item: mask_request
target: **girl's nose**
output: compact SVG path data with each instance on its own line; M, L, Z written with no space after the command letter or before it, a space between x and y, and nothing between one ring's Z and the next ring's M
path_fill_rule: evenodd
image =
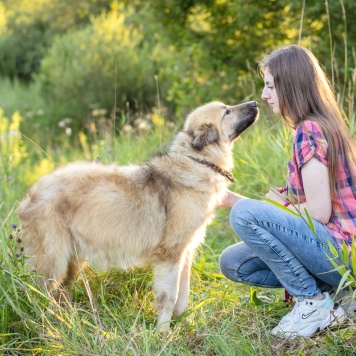
M266 100L270 97L269 96L266 89L264 88L262 92L261 98L264 100Z

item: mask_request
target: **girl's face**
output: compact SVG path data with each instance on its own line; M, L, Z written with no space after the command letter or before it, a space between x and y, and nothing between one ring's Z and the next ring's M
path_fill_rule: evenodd
M279 102L276 90L274 84L274 79L268 68L267 67L264 73L264 81L265 85L261 96L262 99L267 101L269 105L272 109L274 113L278 115L281 114L279 106Z

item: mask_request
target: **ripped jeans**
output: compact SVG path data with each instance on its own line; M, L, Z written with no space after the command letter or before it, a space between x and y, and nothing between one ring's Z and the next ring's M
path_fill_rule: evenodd
M266 202L250 199L244 199L236 203L230 211L230 222L235 232L244 241L225 248L220 257L220 267L223 274L231 280L255 286L271 288L279 288L283 287L291 294L299 299L312 298L331 287L337 287L342 277L338 271L330 272L334 267L328 259L327 255L331 256L328 246L328 240L340 252L339 247L327 231L324 225L314 220L315 234L301 217L296 216Z

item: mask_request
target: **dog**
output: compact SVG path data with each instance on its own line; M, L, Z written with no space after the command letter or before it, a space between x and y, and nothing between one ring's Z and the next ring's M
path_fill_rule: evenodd
M51 285L70 287L87 260L99 268L141 266L149 264L153 267L155 302L157 310L157 329L166 333L170 328L171 317L181 315L188 305L191 266L194 252L204 238L207 225L212 221L215 209L226 195L227 187L232 181L233 156L232 151L234 141L251 125L258 119L259 112L257 103L253 101L233 106L214 101L197 108L187 116L183 129L173 139L166 153L157 155L139 165L122 166L80 162L69 164L41 178L28 192L19 207L23 246L30 265Z

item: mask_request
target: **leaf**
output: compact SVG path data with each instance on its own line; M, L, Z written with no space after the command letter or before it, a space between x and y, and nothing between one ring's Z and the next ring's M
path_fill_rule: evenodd
M342 271L340 270L344 269L346 272L345 265L340 265L332 259L328 257L329 261L332 263L335 268L331 270L324 272L320 272L320 274L324 274L333 272L338 271ZM340 274L344 274L341 272L340 272Z
M328 245L329 249L331 252L335 257L339 257L337 256L339 255L336 249L330 241L328 241Z
M209 298L207 299L206 299L194 306L190 311L191 312L193 312L199 309L206 304L212 302L216 301L216 298Z
M335 344L334 339L329 336L326 334L325 337L326 342L332 345L334 345Z
M250 301L253 305L258 306L263 304L263 302L259 299L257 298L257 294L256 290L251 287L250 288Z
M356 257L355 244L355 240L354 235L352 235L352 239L351 252L351 262L352 266L353 274L356 275Z
M40 295L41 296L48 299L48 296L47 296L32 285L26 282L23 282L23 284L33 291Z
M339 284L337 289L336 294L342 289L346 280L350 274L351 272L351 270L347 270L343 275L343 276Z
M315 227L311 218L306 208L304 208L305 214L307 217L308 221L308 225L312 231L313 232L315 232Z
M289 209L283 205L270 199L266 198L264 200L269 203L286 211L296 216L300 217L301 215Z
M342 248L342 254L340 254L340 258L343 263L347 266L349 266L350 262L349 258L349 254L348 247L345 241L343 241Z

